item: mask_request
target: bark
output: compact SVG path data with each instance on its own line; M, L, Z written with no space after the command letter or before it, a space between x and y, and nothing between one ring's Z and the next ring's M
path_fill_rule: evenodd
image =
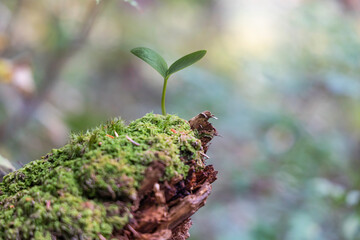
M136 201L132 210L134 218L123 230L114 234L113 237L123 240L131 239L142 240L185 240L190 236L189 231L192 224L190 217L204 205L211 192L212 188L211 184L216 180L217 170L216 172L211 164L197 171L190 161L190 168L186 179L174 179L162 182L161 177L165 168L163 164L158 161L154 161L145 173L145 179L142 183ZM204 153L208 150L209 143L213 137L217 135L217 130L207 121L214 116L208 111L206 111L189 120L192 129L197 131L201 140ZM208 157L205 153L201 158L204 163Z

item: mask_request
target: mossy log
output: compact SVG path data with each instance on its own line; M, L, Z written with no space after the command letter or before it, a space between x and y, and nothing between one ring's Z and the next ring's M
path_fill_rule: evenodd
M190 216L203 206L211 191L211 183L215 181L217 173L211 165L206 166L208 142L218 133L208 121L213 116L207 110L189 121L184 120L174 115L162 115L148 114L126 126L122 120L116 119L84 133L72 135L68 144L59 149L55 149L41 159L31 162L20 169L5 176L0 184L0 239L10 240L43 239L49 240L58 239L121 239L164 240L168 239L179 240L188 238L191 224Z

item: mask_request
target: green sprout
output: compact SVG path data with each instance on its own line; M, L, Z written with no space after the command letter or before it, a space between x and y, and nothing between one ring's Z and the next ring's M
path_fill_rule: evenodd
M166 92L167 82L169 78L172 74L189 66L200 60L206 53L206 50L200 50L189 54L182 57L176 61L169 67L163 58L159 54L152 50L148 48L142 47L131 49L131 53L138 57L147 63L152 67L158 72L159 72L164 79L162 95L161 102L162 114L166 116L165 102L165 98Z

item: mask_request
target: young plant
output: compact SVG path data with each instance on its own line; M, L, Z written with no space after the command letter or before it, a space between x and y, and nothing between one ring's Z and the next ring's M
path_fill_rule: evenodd
M167 82L169 78L172 74L189 66L200 60L206 53L206 50L202 50L191 53L181 58L176 61L169 67L163 58L159 54L152 50L148 48L142 47L131 49L131 53L138 57L147 63L157 71L164 79L162 95L161 102L162 114L166 116L165 102L165 98L166 92Z

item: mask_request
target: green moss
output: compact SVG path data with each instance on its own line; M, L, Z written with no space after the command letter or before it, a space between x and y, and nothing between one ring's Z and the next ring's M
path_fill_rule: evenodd
M137 195L137 191L143 179L145 170L150 163L155 160L163 161L166 165L164 181L180 175L185 177L189 167L186 161L195 160L199 168L203 167L200 155L201 144L190 127L187 121L173 115L164 115L147 114L143 118L133 121L127 126L120 119L115 119L90 131L79 134L72 134L69 143L60 149L55 149L40 160L33 161L17 171L6 175L0 185L0 239L51 239L51 235L60 235L66 238L77 237L81 239L98 239L99 233L108 239L114 230L123 228L132 217L129 210L133 201Z

